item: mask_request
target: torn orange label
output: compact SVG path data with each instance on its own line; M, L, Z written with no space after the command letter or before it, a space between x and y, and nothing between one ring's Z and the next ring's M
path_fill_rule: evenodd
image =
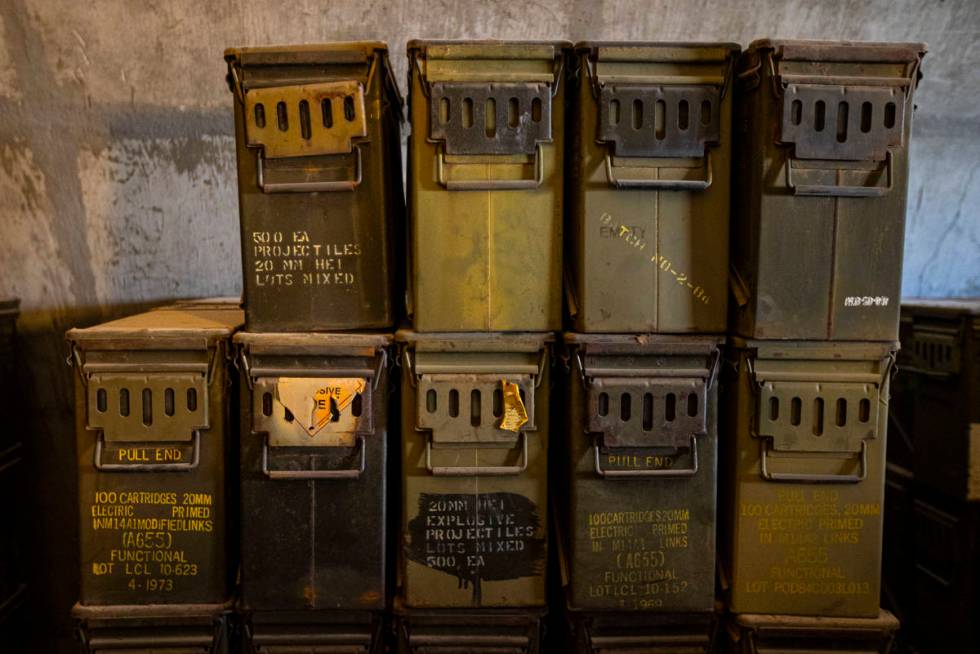
M367 381L363 378L333 378L329 379L289 378L280 378L277 384L277 393L279 401L292 413L293 417L311 437L316 435L324 426L331 422L338 422L341 414L365 388Z
M501 429L514 432L518 432L522 426L528 422L528 417L525 406L520 394L520 389L518 384L509 382L505 379L501 380L503 396L503 415L499 427Z

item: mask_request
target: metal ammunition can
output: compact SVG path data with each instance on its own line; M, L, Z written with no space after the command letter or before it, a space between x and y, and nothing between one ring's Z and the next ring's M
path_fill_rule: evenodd
M170 608L166 611L181 616L220 614L231 595L235 561L229 553L228 538L234 512L228 501L229 405L228 347L231 334L242 322L242 312L234 308L194 310L174 308L149 312L68 333L76 369L76 421L80 522L81 597L75 614L82 619L108 615L123 617L146 613L146 606Z
M397 624L397 654L504 654L539 654L542 650L542 619L545 609L481 609L419 610L407 609L396 604Z
M581 332L680 332L725 333L727 325L729 205L732 94L731 77L739 47L734 44L583 43L576 46L572 65L568 66L571 101L569 176L569 250L565 256L569 284L569 307L575 329Z
M561 534L566 561L568 607L573 611L632 613L713 613L715 600L718 389L716 375L723 338L699 336L650 336L587 335L566 333L564 341L572 372L566 396L567 423L563 448L568 483L559 496L568 498Z
M571 614L568 626L571 638L568 645L562 651L578 654L632 654L637 652L663 654L707 654L716 652L718 621L714 613L681 613L611 612Z
M76 606L73 613L79 623L78 634L83 654L230 654L230 606L185 604L181 605L113 606Z
M915 567L914 545L915 539L913 505L915 484L910 472L895 465L889 461L887 465L884 499L881 596L883 607L895 615L903 623L903 634L908 632L909 621L914 615L915 593L914 574L910 573ZM895 439L895 431L889 431L889 447ZM891 404L895 403L894 393Z
M0 299L0 426L0 496L11 498L22 497L26 491L25 448L19 440L21 422L18 418L18 392L15 375L17 368L16 322L19 314L19 299ZM26 598L29 567L27 543L28 525L26 521L27 512L22 502L12 502L7 513L7 525L0 533L0 642L14 642L23 632L18 610L23 607Z
M396 336L402 347L402 523L399 602L409 609L451 609L543 607L546 601L545 570L547 547L547 473L550 334L488 334L430 335L401 330Z
M917 650L929 654L949 652L980 652L980 625L976 618L980 610L980 561L977 554L980 543L980 504L948 498L927 492L917 492L913 502L913 545L914 566L904 572L911 575L914 588L914 607L906 625Z
M734 304L732 331L745 338L891 341L897 338L908 172L908 147L913 111L913 97L925 44L852 43L762 40L750 45L737 64L734 118L736 163L733 169L732 286Z
M31 558L29 554L31 528L28 522L29 512L23 501L15 498L23 498L27 492L28 473L23 445L16 443L5 448L0 454L0 496L12 499L6 512L4 529L0 534L0 642L15 651L28 651L24 642L29 633L27 597Z
M19 313L19 299L0 299L0 422L3 426L0 430L0 452L19 443L16 413L18 406L16 376L17 367L16 324Z
M897 406L906 424L913 454L909 463L917 483L934 489L951 497L975 502L980 501L980 298L938 300L905 300L902 305L903 340L896 385L905 396L906 406Z
M780 652L806 652L821 653L846 652L856 654L889 654L899 621L889 612L882 610L874 618L842 618L747 614L733 616L728 626L729 650L730 654L764 654Z
M399 304L394 272L404 205L401 183L400 124L402 120L402 101L391 73L386 44L373 42L231 49L225 53L234 95L246 326L250 331L281 332L384 328L396 322Z
M563 65L568 44L555 42L478 42L412 41L408 44L411 134L409 141L408 186L410 247L409 298L415 329L420 332L519 331L548 331L561 327L561 280L564 108Z
M897 343L864 342L746 341L734 339L726 373L727 423L733 429L728 444L725 495L730 501L720 534L729 540L724 549L725 577L729 584L729 607L733 613L778 613L790 615L869 618L878 615L889 379Z
M239 349L241 383L241 608L246 620L247 651L261 652L274 645L359 647L369 653L382 645L377 635L386 604L388 360L390 333L284 334L240 332L233 338Z

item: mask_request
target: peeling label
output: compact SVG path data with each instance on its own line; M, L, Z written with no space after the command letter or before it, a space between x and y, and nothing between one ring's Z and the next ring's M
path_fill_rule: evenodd
M294 418L312 438L327 424L337 421L340 415L365 388L366 382L365 378L339 378L323 379L281 378L277 384L278 400L292 413Z
M510 431L517 433L524 424L528 423L528 417L525 406L520 394L520 389L518 385L505 379L501 380L503 395L503 415L499 427L500 429Z

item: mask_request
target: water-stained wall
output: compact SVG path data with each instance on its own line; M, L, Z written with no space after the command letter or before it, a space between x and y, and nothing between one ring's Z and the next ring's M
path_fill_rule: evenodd
M5 0L0 8L0 294L22 297L23 364L20 385L30 398L23 405L26 439L38 466L28 503L39 537L36 588L44 621L40 631L58 636L62 652L71 644L66 615L75 595L76 522L70 376L62 334L69 326L86 325L174 297L238 294L241 288L230 92L225 85L222 52L225 46L376 38L390 43L399 81L405 79L404 45L411 37L702 40L748 41L763 36L834 39L927 41L929 45L914 121L904 285L905 295L980 294L980 182L980 4L974 0L653 0L641 2L542 0L531 2L318 0L141 1Z

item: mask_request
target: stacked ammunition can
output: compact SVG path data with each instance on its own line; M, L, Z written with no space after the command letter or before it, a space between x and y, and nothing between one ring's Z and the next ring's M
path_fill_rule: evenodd
M884 601L903 620L902 638L924 654L958 651L977 651L980 646L980 631L974 617L980 609L980 565L976 553L980 543L980 365L980 300L976 299L910 300L903 302L900 336L899 373L896 377L888 454L885 534Z
M68 334L75 364L83 590L75 612L86 651L252 653L539 654L549 605L553 647L579 654L823 651L885 652L899 623L880 604L883 523L917 542L915 550L889 548L884 563L896 573L892 604L933 621L975 612L979 588L959 575L978 539L976 425L977 331L976 305L911 305L901 327L911 374L897 418L904 448L892 448L888 513L883 507L890 379L895 366L910 127L922 45L759 41L743 52L731 43L410 41L407 220L401 183L402 105L384 43L230 49L226 54L236 129L245 302L189 301ZM18 452L15 442L0 444L0 483ZM978 635L949 627L945 651ZM0 573L0 599L22 587Z
M736 92L736 172L733 181L732 291L732 338L725 378L729 432L726 446L723 575L732 620L728 631L739 652L765 651L788 638L810 641L809 651L836 651L841 645L840 630L866 636L853 651L884 652L898 623L879 611L886 431L890 376L895 360L913 94L924 49L922 44L862 44L760 40L752 44L738 61Z
M21 439L21 430L24 426L19 414L19 392L15 381L18 368L16 323L19 313L19 299L0 299L0 426L0 493L9 498L23 498L27 492L27 472L25 447ZM0 642L23 649L28 627L25 623L28 574L30 567L28 544L29 538L28 510L23 501L11 501L10 506L9 523L0 534Z
M235 569L233 481L233 438L229 366L231 333L242 323L241 312L233 303L220 307L170 307L68 333L76 372L76 434L80 512L81 596L74 609L85 654L119 650L138 652L226 652L228 645L228 615L232 609Z
M400 135L402 104L383 43L369 42L228 50L226 57L234 99L243 254L245 329L234 337L240 372L240 436L241 568L238 604L245 652L326 651L381 652L384 614L389 596L387 487L388 469L388 353L401 304L395 275L402 218Z
M715 633L715 544L718 435L718 366L726 329L731 141L732 74L739 47L733 44L584 43L577 45L568 75L573 119L570 130L568 270L570 323L574 330L563 337L568 373L557 467L561 470L558 534L569 650L585 653L608 651L709 652Z
M563 74L568 44L549 42L461 42L413 41L408 44L411 135L409 143L409 308L414 328L397 334L402 357L402 431L401 530L397 611L399 652L470 652L538 652L546 600L545 572L548 548L548 472L551 346L554 331L560 328L565 86Z

